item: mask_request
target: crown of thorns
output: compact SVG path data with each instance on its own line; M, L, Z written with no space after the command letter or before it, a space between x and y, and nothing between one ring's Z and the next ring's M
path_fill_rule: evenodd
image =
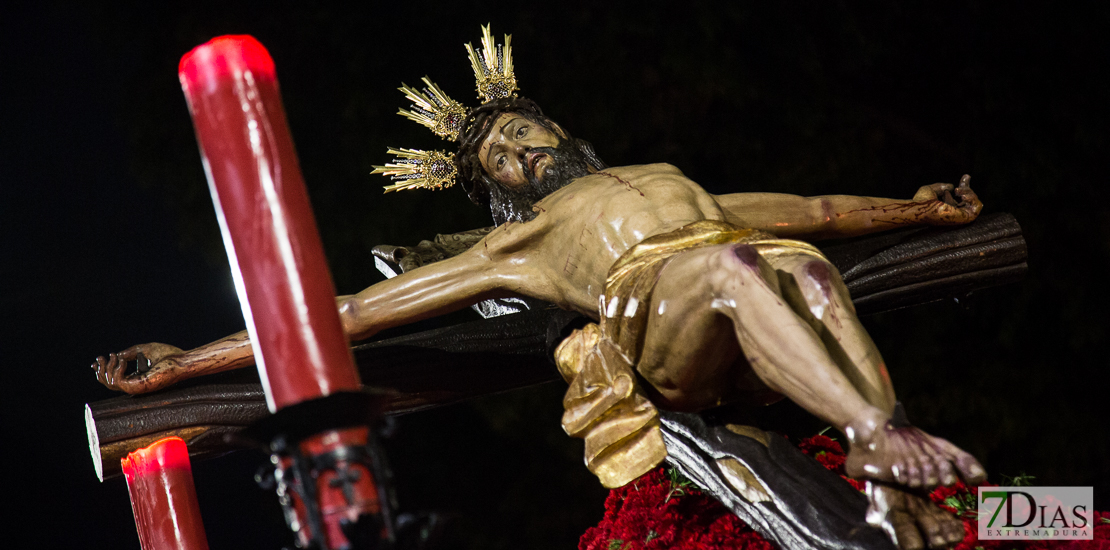
M416 188L441 189L454 185L458 172L453 153L391 147L386 152L398 157L383 166L374 166L373 174L384 174L395 183L385 187L385 192ZM481 50L475 50L469 43L465 45L476 79L477 93L483 104L515 96L518 89L513 69L511 50L511 35L504 35L504 44L494 44L488 24L482 27ZM411 103L409 109L400 109L398 114L429 128L437 135L449 141L458 141L469 110L460 103L450 98L426 76L422 80L425 86L422 91L404 84L399 89Z

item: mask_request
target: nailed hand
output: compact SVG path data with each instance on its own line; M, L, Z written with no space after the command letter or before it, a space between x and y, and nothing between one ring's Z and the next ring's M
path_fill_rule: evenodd
M914 197L914 202L933 202L925 216L925 222L934 225L957 225L971 222L978 216L983 206L977 195L970 187L970 176L965 174L957 186L945 183L938 183L921 187Z
M180 370L181 365L179 359L183 353L181 349L161 343L149 343L131 347L121 352L97 357L91 368L95 371L97 379L100 383L111 389L132 394L145 393L166 387L174 381L174 374ZM132 360L140 363L135 372L128 372L128 365ZM146 361L139 361L141 355ZM149 368L145 363L149 360Z

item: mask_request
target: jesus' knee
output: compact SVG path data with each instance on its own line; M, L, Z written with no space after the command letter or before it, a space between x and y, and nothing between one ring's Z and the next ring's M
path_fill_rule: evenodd
M761 291L779 295L778 280L774 270L760 255L755 247L747 244L731 244L718 249L709 263L709 269L706 275L716 295L723 297L731 296L745 287L752 287L745 290L757 292Z
M809 258L795 264L789 272L793 280L799 298L803 301L805 306L817 321L824 322L832 316L847 314L855 317L855 310L846 287L835 267L825 260L814 258Z

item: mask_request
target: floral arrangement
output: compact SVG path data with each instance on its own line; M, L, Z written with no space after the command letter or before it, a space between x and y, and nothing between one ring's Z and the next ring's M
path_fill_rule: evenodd
M598 526L589 528L579 541L579 550L769 550L776 548L711 496L705 495L673 469L660 467L629 484L611 491L606 500L604 516ZM967 487L961 482L953 486L938 488L929 495L936 504L963 519L966 537L955 550L1024 549L1110 550L1110 512L1095 512L1094 541L1055 540L978 542L976 538L977 524L975 513L978 487ZM798 448L862 491L863 483L844 476L845 451L837 441L823 434L801 440ZM1029 476L1005 479L1014 486L1027 481Z

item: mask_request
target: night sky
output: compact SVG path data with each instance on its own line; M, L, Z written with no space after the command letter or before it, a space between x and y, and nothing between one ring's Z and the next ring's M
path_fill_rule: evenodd
M462 43L478 41L480 24L492 21L494 34L511 33L521 90L574 135L593 141L600 156L612 165L670 162L714 193L749 191L911 197L919 186L969 174L988 212L1011 212L1023 226L1029 247L1029 275L1023 283L982 291L959 303L943 302L863 319L886 359L911 421L966 448L984 462L994 482L1024 472L1041 485L1095 485L1096 508L1110 509L1110 430L1107 417L1110 208L1106 189L1109 12L1027 3L825 5L745 2L616 5L459 3L428 15L416 28L400 25L419 3L404 2L325 7L289 2L267 4L118 2L107 8L41 2L0 11L0 296L5 377L2 445L10 510L2 523L47 548L138 547L123 479L97 482L87 450L81 407L114 394L96 383L89 365L95 356L153 340L189 349L244 328L176 71L181 54L216 35L253 34L269 49L276 63L287 112L338 291L349 294L380 280L369 253L374 244L405 244L490 223L457 189L384 195L371 166L387 161L386 146L440 148L435 136L394 114L405 102L396 87L428 75L456 99L472 104L473 80ZM585 528L601 520L604 493L581 464L581 444L560 433L561 383L398 418L397 435L386 444L396 468L403 511L438 510L455 515L455 546L462 548L570 548ZM277 548L289 542L275 499L250 480L265 456L247 452L193 465L212 548ZM783 404L798 437L821 429Z

